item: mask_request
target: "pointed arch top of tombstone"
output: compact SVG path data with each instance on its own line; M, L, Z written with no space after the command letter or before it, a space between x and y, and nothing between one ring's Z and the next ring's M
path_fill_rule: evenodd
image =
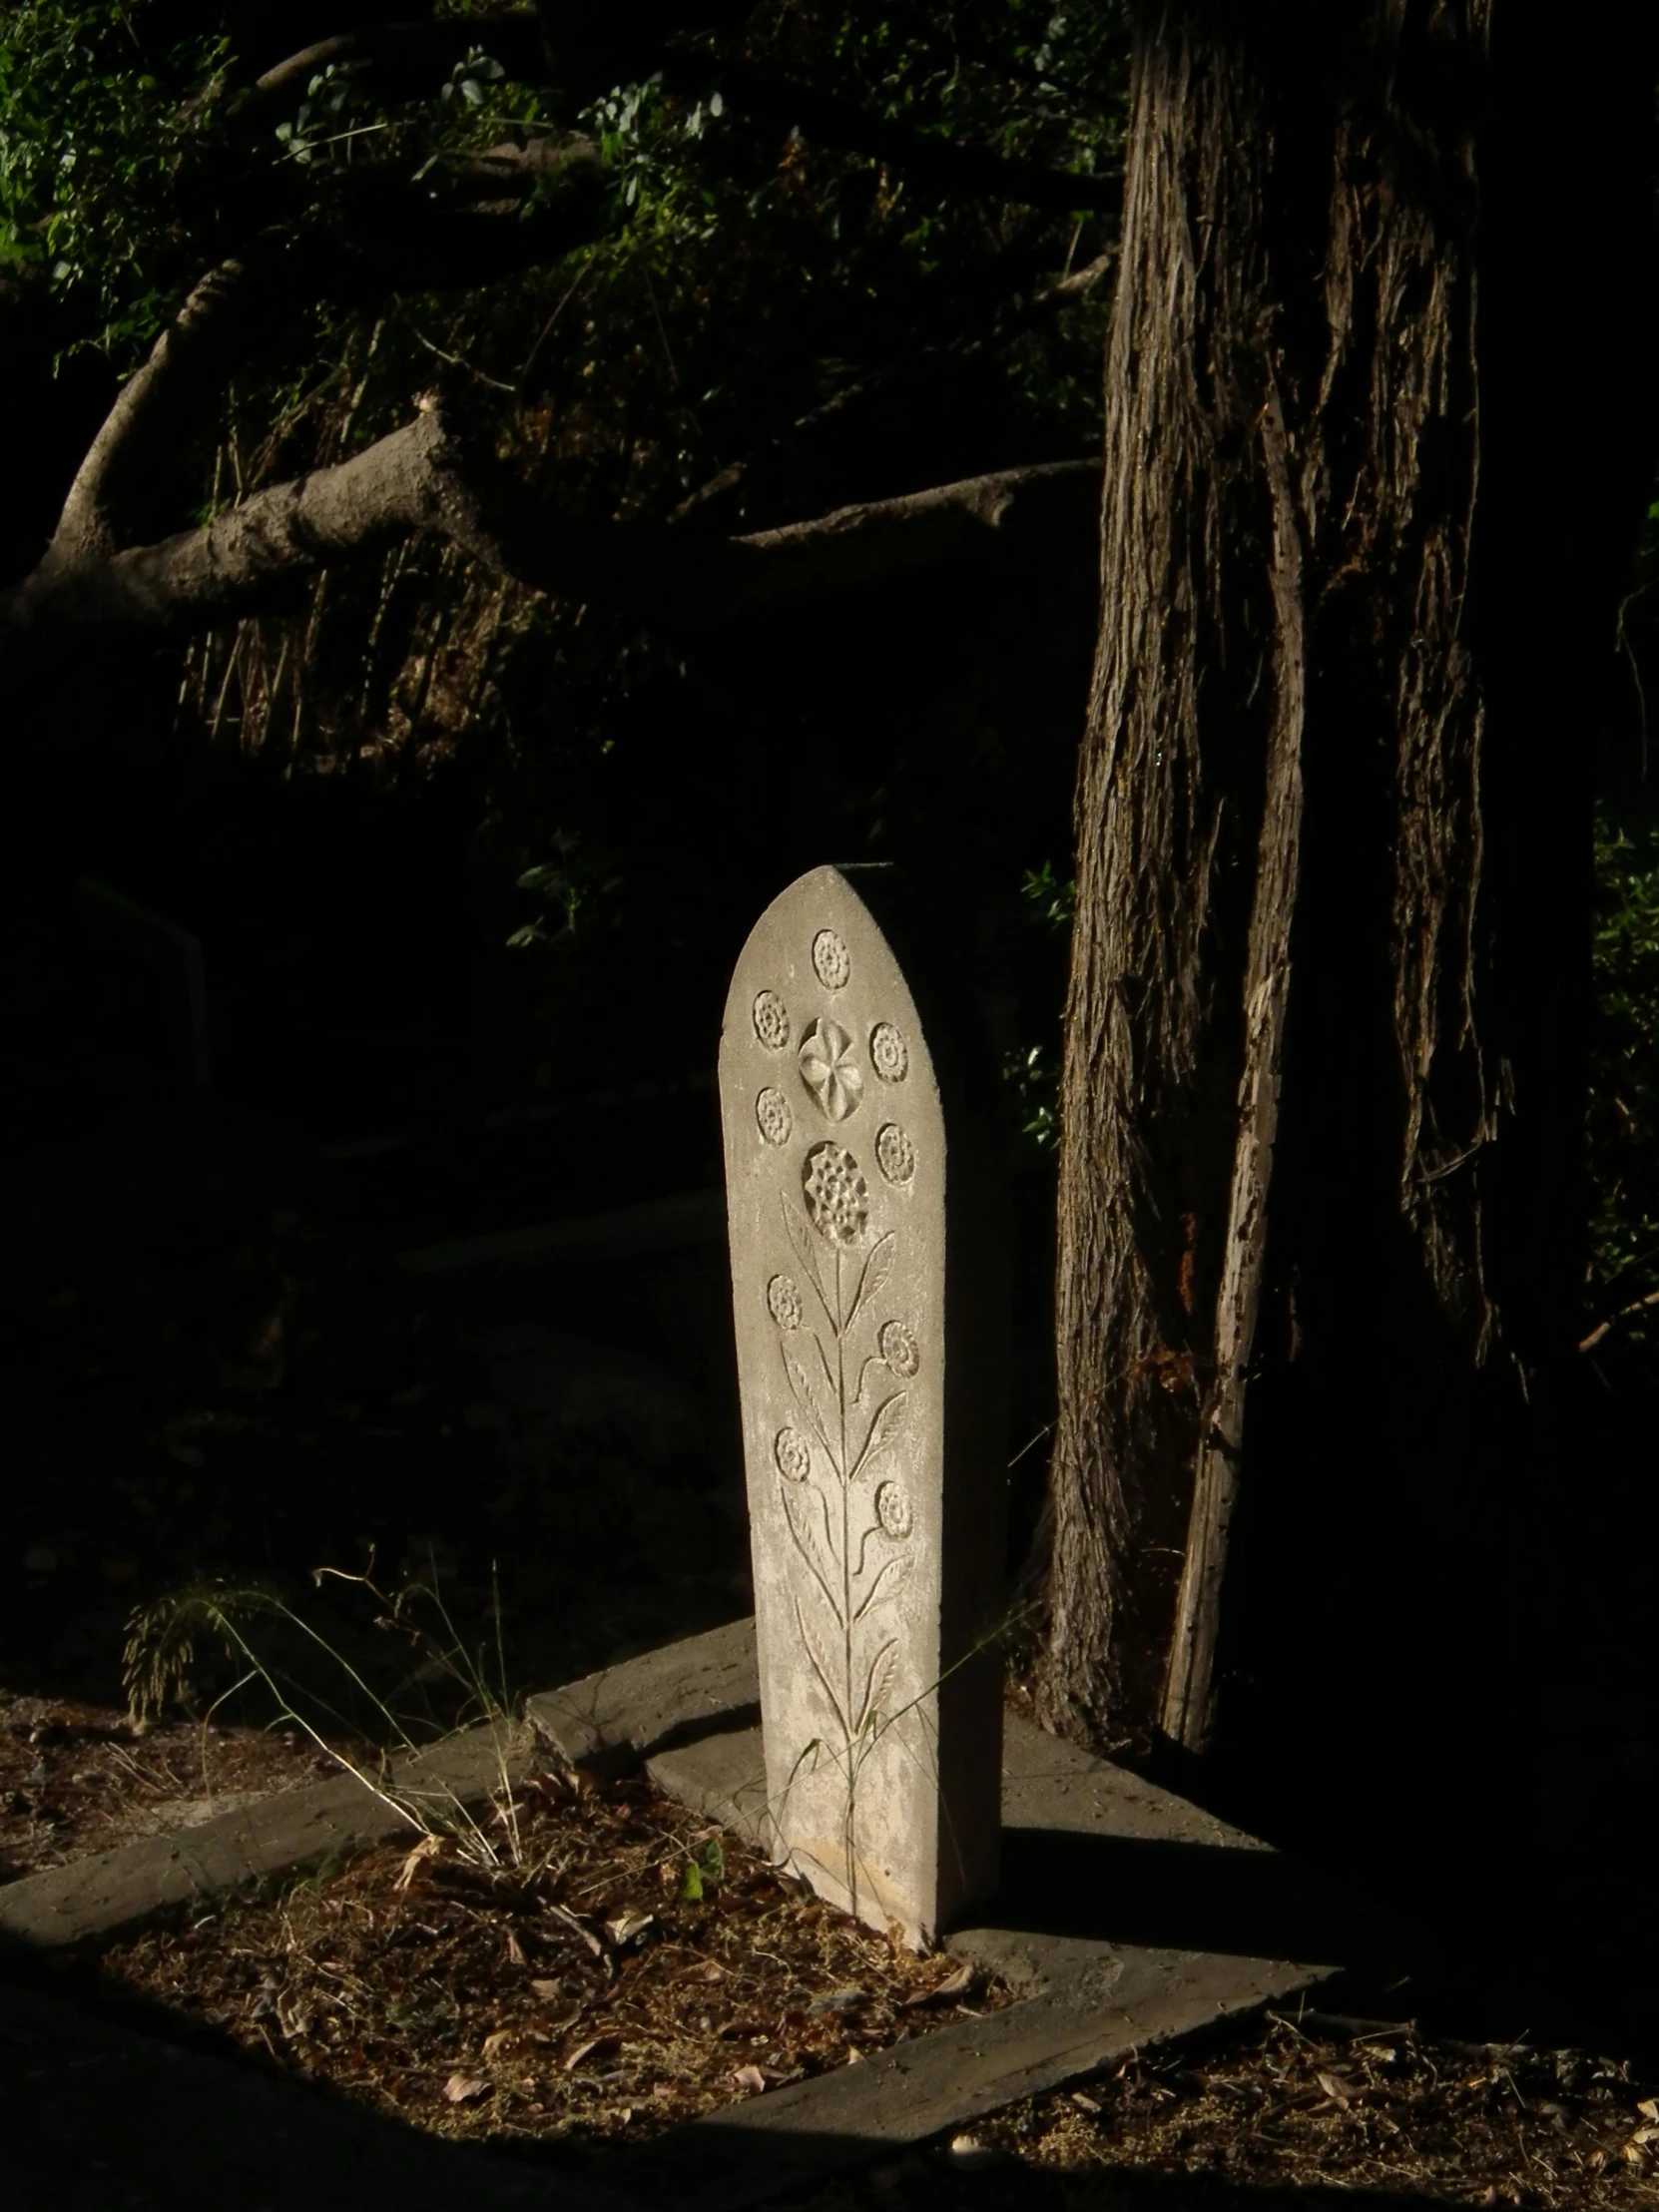
M726 1009L720 1064L734 1304L755 1578L768 1796L778 1853L837 1905L922 1942L995 1886L999 1837L1000 1661L990 1644L1000 1605L1005 1447L1006 1282L990 1056L977 1035L960 950L895 868L823 866L796 880L768 907L739 956Z

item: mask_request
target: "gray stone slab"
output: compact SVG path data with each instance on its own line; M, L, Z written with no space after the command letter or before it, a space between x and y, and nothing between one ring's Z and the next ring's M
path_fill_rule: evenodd
M1005 1731L1002 1889L988 1911L947 1937L947 1948L1005 1976L1020 2000L1004 2010L916 2037L835 2072L751 2099L602 2164L602 2177L629 2192L697 2212L741 2206L927 2137L1216 2021L1301 1996L1349 1972L1396 1980L1423 1956L1416 1935L1249 1835L1174 1795L1009 1716ZM756 1842L767 1834L765 1756L759 1731L737 1729L653 1756L647 1770L660 1787Z
M677 1737L723 1725L759 1712L760 1695L754 1621L746 1619L632 1658L526 1702L526 1717L540 1736L570 1765L603 1769L631 1767Z
M727 1003L719 1058L733 1294L757 1609L770 1849L839 1908L923 1942L996 1887L1002 1669L991 1646L1001 1615L1007 1341L1004 1185L986 1050L978 1049L961 946L931 941L930 919L889 867L821 867L797 880L765 912L740 954Z
M1133 2052L1315 1986L1326 1973L1196 1953L1126 1947L1090 1975L1056 1984L1002 2011L935 2030L823 2076L774 2090L595 2164L594 2179L644 2202L672 2204L678 2212L727 2212L915 2143L1120 2060Z
M419 1834L407 1816L365 1784L348 1775L302 1789L280 1792L183 1831L150 1838L0 1887L0 1939L58 1949L100 1937L192 1901L248 1883L320 1866L400 1835ZM481 1726L389 1766L389 1784L418 1808L480 1804L500 1782L504 1755L511 1776L526 1772L534 1737L521 1728L508 1740Z
M431 2136L315 2086L281 2078L249 2062L150 2035L35 1992L0 1984L0 2206L72 2212L361 2212L365 2205L397 2206L400 2212L623 2212L622 2202L591 2181Z

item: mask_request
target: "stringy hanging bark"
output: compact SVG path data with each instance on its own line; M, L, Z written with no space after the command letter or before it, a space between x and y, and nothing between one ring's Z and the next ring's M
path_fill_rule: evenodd
M1571 1301L1576 1026L1572 1010L1589 794L1583 753L1562 762L1560 711L1611 634L1620 521L1603 473L1632 458L1629 373L1603 374L1589 465L1557 469L1520 396L1542 398L1522 298L1543 196L1521 161L1552 103L1518 20L1495 51L1489 0L1452 5L1146 9L1138 31L1119 285L1107 348L1101 628L1077 797L1077 912L1064 1079L1050 1634L1040 1695L1051 1724L1112 1742L1166 1733L1196 1752L1215 1737L1223 1626L1273 1598L1271 1573L1239 1599L1234 1518L1245 1498L1274 1535L1283 1600L1293 1555L1341 1634L1343 1605L1372 1603L1413 1512L1418 1552L1463 1539L1483 1475L1455 1452L1520 1401ZM1610 273L1641 217L1607 226L1610 157L1580 124L1580 162L1548 211L1557 228L1601 197L1602 228L1564 278L1576 305L1607 320ZM1537 917L1540 881L1558 898L1547 931Z

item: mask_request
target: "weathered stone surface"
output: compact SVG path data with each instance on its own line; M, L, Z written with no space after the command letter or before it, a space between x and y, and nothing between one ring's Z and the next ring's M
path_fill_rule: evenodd
M161 1912L246 1883L322 1865L391 1838L418 1832L406 1813L366 1783L349 1776L276 1794L178 1833L150 1838L0 1887L0 1943L8 1939L42 1947L66 1947L133 1926ZM507 1737L486 1726L462 1732L427 1751L394 1762L387 1778L393 1790L438 1818L448 1806L481 1803L505 1776L516 1779L526 1771L532 1738L527 1729Z
M1396 1990L1402 1974L1425 1962L1421 1938L1346 1892L1180 1798L1009 1716L1004 1745L1002 1891L981 1916L949 1936L947 1948L1007 1977L1021 2000L1001 2011L931 2031L841 2069L747 2100L601 2163L595 2177L679 2212L729 2212L904 2146L1218 2020L1333 1985L1345 1974ZM661 1788L756 1841L766 1834L766 1763L759 1730L737 1729L657 1754L647 1770Z
M999 1170L988 1073L959 997L967 980L928 940L926 922L892 869L823 867L798 880L768 908L739 957L726 1009L720 1063L734 1303L755 1577L770 1846L835 1905L922 1941L996 1887L1001 1668L983 1646L999 1622L1005 1470L1006 1288Z
M760 1693L753 1619L747 1619L650 1651L528 1700L525 1713L533 1726L571 1766L628 1769L676 1736L717 1725L732 1726L759 1708Z
M413 1832L406 1814L363 1782L342 1776L244 1805L180 1832L158 1835L0 1887L0 1941L60 1949L105 1936L181 1905L256 1881L340 1861L372 1845ZM747 1620L659 1649L527 1701L527 1727L507 1737L487 1726L464 1731L419 1754L394 1762L388 1777L395 1791L440 1816L446 1807L478 1804L506 1779L520 1780L551 1747L571 1764L626 1768L672 1738L702 1726L743 1721L759 1707L753 1622Z
M946 1947L1001 1975L1020 1993L1110 1991L1132 1957L1220 1958L1230 2003L1283 1992L1341 1968L1391 1966L1421 1947L1413 1933L1250 1835L1133 1774L1008 1715L1005 1724L1002 1794L1003 1883L985 1911L947 1936ZM734 1728L652 1756L646 1770L661 1789L758 1844L767 1834L765 1758L759 1729Z

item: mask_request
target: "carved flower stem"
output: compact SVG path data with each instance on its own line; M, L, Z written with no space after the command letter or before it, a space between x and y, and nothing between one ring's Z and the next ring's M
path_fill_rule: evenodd
M844 1747L846 1783L842 1844L851 1911L855 1918L859 1913L854 1756L854 1743L850 1733L854 1693L852 1576L850 1530L850 1493L845 1377L845 1317L842 1292L842 1254L837 1246L834 1258L834 1283L837 1414L839 1426L839 1457L837 1470L841 1494L841 1544L843 1655L843 1728L848 1731Z
M850 1529L850 1481L847 1475L848 1464L845 1375L845 1340L842 1301L842 1255L837 1247L835 1258L836 1353L837 1357L836 1389L839 1426L839 1467L841 1495L841 1559L843 1586L842 1624L843 1630L844 1711L849 1723L853 1710L852 1593ZM850 1763L851 1749L850 1740L846 1749Z

